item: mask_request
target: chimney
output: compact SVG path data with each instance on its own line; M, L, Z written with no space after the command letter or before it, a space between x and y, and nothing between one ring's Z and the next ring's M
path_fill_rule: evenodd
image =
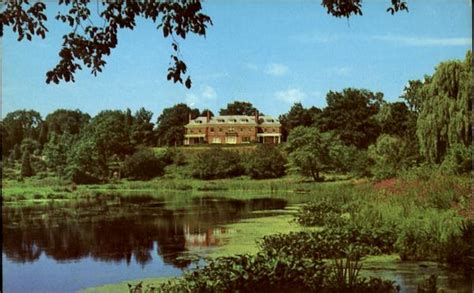
M259 113L257 109L255 112L255 121L258 125L259 121Z
M190 123L192 119L192 117L191 113L189 113L188 118L188 122Z
M206 122L209 123L210 119L210 111L208 110L206 114Z

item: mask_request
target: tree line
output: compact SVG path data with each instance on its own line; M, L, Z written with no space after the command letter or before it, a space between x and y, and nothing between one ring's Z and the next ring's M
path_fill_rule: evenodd
M408 82L401 97L403 101L393 103L385 101L382 93L362 89L348 88L339 92L331 91L326 94L327 106L321 109L314 107L306 108L300 103L295 103L288 112L279 116L285 146L281 150L287 154L293 167L303 174L319 180L322 171L352 172L363 176L372 175L381 178L393 176L400 170L424 163L441 165L446 169L466 172L471 169L472 133L471 51L467 52L465 60L453 60L440 63L431 77L427 75L421 80L413 80ZM209 109L200 110L183 104L178 104L162 111L154 124L152 120L153 113L143 107L134 113L130 110L105 110L93 117L78 110L59 109L43 118L35 110L20 110L8 113L0 123L3 162L22 162L22 175L26 177L34 174L36 170L48 169L68 178L74 178L94 174L98 178L107 178L138 150L156 146L180 146L183 142L185 125L190 117L214 115ZM258 110L249 102L235 101L219 111L219 115L252 115ZM138 157L145 160L151 155L142 152Z

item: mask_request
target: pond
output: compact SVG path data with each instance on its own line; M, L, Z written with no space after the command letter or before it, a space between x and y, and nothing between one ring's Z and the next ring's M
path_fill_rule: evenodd
M3 220L3 288L5 292L69 292L102 284L149 277L176 276L181 274L182 270L193 266L192 260L186 256L201 249L206 249L219 245L219 235L226 232L223 225L247 218L268 215L254 212L263 210L276 211L283 209L288 203L282 199L264 198L245 200L205 197L194 198L176 208L174 204L163 199L150 196L138 196L128 197L115 196L63 203L57 201L35 206L2 206Z
M282 214L284 208L293 203L280 198L258 198L243 200L206 196L178 200L146 195L122 196L112 195L73 201L46 201L33 205L11 205L2 207L3 229L2 259L3 263L3 292L71 292L81 289L105 284L151 277L165 277L182 275L183 270L192 268L201 261L193 256L202 255L224 243L227 234L226 224L238 222L243 219ZM416 292L417 283L425 276L436 273L440 284L448 292L472 292L473 272L462 272L433 263L391 261L364 264L364 271L370 274L394 280L401 286L401 292Z

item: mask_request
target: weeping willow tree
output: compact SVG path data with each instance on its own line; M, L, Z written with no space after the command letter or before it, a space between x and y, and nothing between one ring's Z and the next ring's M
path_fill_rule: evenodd
M471 146L472 136L472 93L471 89L472 75L472 69L471 64L472 52L468 51L464 61L458 60L443 62L438 65L432 78L419 89L426 94L421 106L421 110L417 120L417 134L420 144L420 151L430 163L440 163L443 159L446 153L452 146L460 144L467 146Z

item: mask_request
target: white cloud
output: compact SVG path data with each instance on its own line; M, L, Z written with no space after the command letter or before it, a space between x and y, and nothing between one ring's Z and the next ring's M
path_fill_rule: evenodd
M206 85L203 90L202 94L203 98L213 100L211 99L216 99L217 97L216 91L211 87L207 85Z
M214 88L206 84L198 94L192 93L187 93L186 96L185 101L188 106L192 107L196 107L200 106L209 107L211 102L213 102L218 99L217 98L217 94Z
M212 80L225 78L229 77L229 73L225 72L214 72L216 73L212 73L204 74L200 75L199 78L205 80Z
M322 97L322 93L319 91L313 91L312 93L311 91L311 96L315 97L317 98Z
M300 102L306 98L307 96L304 92L297 88L294 88L286 90L282 91L279 91L275 93L275 97L279 100L289 103L293 103Z
M246 69L254 71L258 71L258 66L256 64L252 63L245 63L244 66Z
M405 46L464 46L472 44L472 38L438 38L416 37L403 36L387 35L381 36L373 36L372 39L377 40L394 43Z
M335 35L322 35L318 33L303 33L290 37L291 39L303 44L325 44L332 43L338 40L339 40L339 36Z
M274 63L270 63L266 68L264 72L267 74L275 76L282 76L288 73L288 67L282 64Z
M352 71L352 68L344 66L340 67L333 67L328 69L329 73L333 74L334 75L341 76L345 76L349 75Z

